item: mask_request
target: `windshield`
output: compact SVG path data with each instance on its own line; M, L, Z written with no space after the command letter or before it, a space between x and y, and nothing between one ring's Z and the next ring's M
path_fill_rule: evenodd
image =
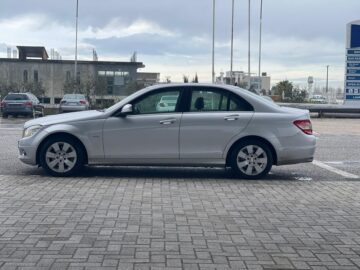
M85 99L85 96L84 95L76 94L68 94L66 95L65 95L63 99Z
M23 94L8 94L10 95L6 96L4 100L15 100L13 101L22 100L27 100L29 99L27 95Z

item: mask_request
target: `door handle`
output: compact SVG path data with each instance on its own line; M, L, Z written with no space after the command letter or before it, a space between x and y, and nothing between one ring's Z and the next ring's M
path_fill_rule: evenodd
M168 125L172 124L176 122L176 119L168 119L160 121L160 124L164 125Z
M239 115L230 115L225 117L224 116L224 120L229 121L234 121L239 119Z

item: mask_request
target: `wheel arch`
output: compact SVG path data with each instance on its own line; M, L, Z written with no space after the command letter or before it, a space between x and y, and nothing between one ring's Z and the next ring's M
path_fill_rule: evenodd
M36 154L36 164L40 165L40 153L43 146L46 142L48 140L52 138L58 137L62 138L67 137L72 139L75 140L82 149L84 153L85 157L85 164L88 164L88 155L87 150L84 144L79 138L74 135L70 133L64 132L57 132L55 133L49 134L49 135L42 139L42 140L37 149Z
M253 135L249 136L243 137L234 142L227 153L226 158L226 166L230 165L229 164L229 159L231 154L233 150L239 143L249 140L256 140L266 144L270 148L273 160L273 164L276 165L278 160L277 154L275 149L273 145L266 139L262 137Z

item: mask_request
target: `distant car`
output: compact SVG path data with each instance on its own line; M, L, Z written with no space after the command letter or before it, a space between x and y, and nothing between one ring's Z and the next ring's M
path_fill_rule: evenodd
M175 109L178 98L178 96L162 96L157 106L156 110L159 112L161 112L174 111Z
M321 95L313 95L310 99L309 101L312 103L322 104L326 104L327 102L325 97Z
M20 115L27 116L31 117L37 115L43 115L43 107L40 103L36 96L31 93L9 93L3 100L0 104L3 119L6 118L10 115L16 117Z
M65 112L69 112L84 111L89 109L89 103L84 94L66 94L60 102L59 111L61 113Z
M316 142L316 138L313 134L309 111L292 108L281 107L246 90L233 86L191 83L189 84L170 84L153 86L134 93L108 109L100 111L96 110L44 117L26 122L24 126L23 136L18 143L20 160L27 164L41 166L48 173L55 176L69 176L80 171L84 165L165 166L178 166L231 167L239 178L256 179L266 176L273 165L294 164L313 161ZM172 111L157 111L157 104L161 101L169 100L167 96L177 97L176 105Z

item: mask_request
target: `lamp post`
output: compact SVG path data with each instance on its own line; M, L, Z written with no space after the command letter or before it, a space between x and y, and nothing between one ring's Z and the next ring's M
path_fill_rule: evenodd
M262 89L262 84L261 73L261 69L262 45L262 25L263 7L263 0L260 0L260 21L259 38L259 66L258 70L259 82L259 93Z
M232 17L231 34L231 56L230 73L230 85L234 84L233 83L233 49L234 33L234 0L232 0Z
M212 83L215 83L215 14L216 0L213 0L213 32L212 49Z
M251 0L248 0L248 72L249 84L248 88L250 89L251 85L251 59L250 61L251 53Z
M78 49L78 12L79 0L76 0L76 31L75 48L75 60L74 77L77 84L77 65Z

